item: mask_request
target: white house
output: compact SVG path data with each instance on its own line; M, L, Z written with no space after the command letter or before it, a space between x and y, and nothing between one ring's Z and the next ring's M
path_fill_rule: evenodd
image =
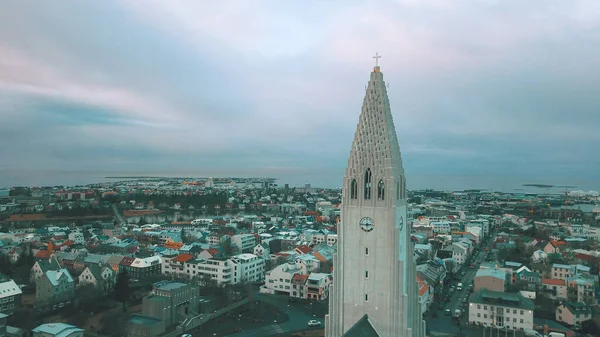
M256 239L254 235L255 234L236 234L231 237L231 244L236 246L239 250L239 251L243 253L248 252L252 252L256 244Z
M265 259L269 259L270 253L270 248L268 243L266 242L262 242L255 246L253 251L254 255L265 258Z
M291 285L291 281L295 273L296 274L301 274L299 269L295 263L284 263L265 273L265 283L260 289L261 293L275 294L279 294L290 295Z
M517 293L502 292L483 289L474 293L470 296L468 314L470 324L489 326L505 327L512 330L527 329L533 329L533 321L535 305L533 301Z
M84 270L79 276L79 282L77 286L80 287L89 284L93 285L103 292L107 291L113 287L116 281L116 273L109 265L99 266L95 264L92 264L87 267Z
M231 257L230 260L233 266L234 275L233 279L233 283L236 284L249 282L252 283L260 281L264 279L265 264L265 260L253 254L244 253Z

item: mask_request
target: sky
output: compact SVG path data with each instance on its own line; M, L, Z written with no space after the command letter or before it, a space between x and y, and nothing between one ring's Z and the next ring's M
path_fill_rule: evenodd
M595 0L456 0L202 1L115 1L18 1L0 0L0 185L26 184L29 178L48 184L61 183L76 174L98 177L107 172L150 174L274 176L292 184L341 185L367 82L374 63L372 56L378 51L400 143L409 188L493 188L511 190L525 183L570 184L583 190L600 188L600 2Z

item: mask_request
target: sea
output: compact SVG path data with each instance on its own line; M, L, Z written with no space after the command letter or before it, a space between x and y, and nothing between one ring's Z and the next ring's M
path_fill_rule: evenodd
M312 170L267 169L265 170L231 170L165 171L102 171L18 170L0 170L0 189L16 186L74 186L126 180L141 177L151 178L156 177L179 178L236 177L271 178L277 179L276 183L281 186L288 184L292 187L304 186L309 183L312 187L331 188L340 188L343 183L344 170ZM537 179L529 177L518 177L485 175L425 174L406 172L408 189L413 190L432 189L436 190L457 191L472 189L513 193L560 194L566 191L580 190L585 191L600 191L600 180L571 179ZM539 188L530 186L522 186L525 184L541 184L570 187Z

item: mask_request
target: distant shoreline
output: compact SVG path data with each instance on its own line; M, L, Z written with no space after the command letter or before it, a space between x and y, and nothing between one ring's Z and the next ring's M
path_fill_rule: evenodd
M104 177L104 179L178 179L176 178L169 177L149 176L106 176L108 177Z

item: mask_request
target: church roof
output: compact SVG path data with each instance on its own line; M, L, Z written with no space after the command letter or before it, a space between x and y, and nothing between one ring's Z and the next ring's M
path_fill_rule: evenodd
M342 337L379 337L379 335L374 328L371 323L369 319L367 314L366 314L349 329Z

